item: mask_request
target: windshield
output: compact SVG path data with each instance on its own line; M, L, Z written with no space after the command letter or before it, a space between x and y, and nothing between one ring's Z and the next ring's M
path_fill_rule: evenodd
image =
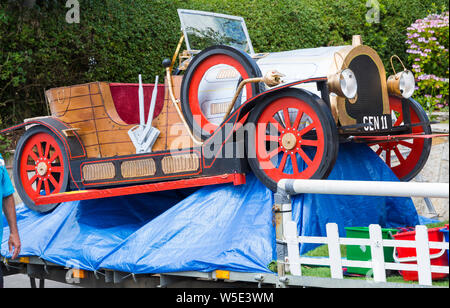
M187 46L189 50L202 50L213 45L217 45L220 44L234 47L248 53L253 54L253 50L243 18L239 17L225 15L198 11L184 10L178 10L179 15L183 32L185 36Z

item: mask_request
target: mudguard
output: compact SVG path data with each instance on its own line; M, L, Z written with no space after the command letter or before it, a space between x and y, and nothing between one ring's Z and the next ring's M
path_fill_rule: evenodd
M220 126L204 143L202 147L203 163L205 168L211 168L217 157L221 155L226 143L233 141L232 137L239 127L239 125L245 124L247 117L255 107L257 105L269 100L272 95L284 90L303 83L313 82L318 83L326 81L326 78L313 78L286 84L270 89L255 96L249 99L230 115L228 117ZM300 91L312 96L316 99L313 94L304 89L296 88L296 90Z
M68 154L68 157L70 160L86 158L86 151L81 139L75 130L69 125L55 118L51 117L43 117L39 118L31 119L23 123L6 129L0 130L0 135L4 134L32 125L40 125L45 127L51 131L60 139L63 144Z

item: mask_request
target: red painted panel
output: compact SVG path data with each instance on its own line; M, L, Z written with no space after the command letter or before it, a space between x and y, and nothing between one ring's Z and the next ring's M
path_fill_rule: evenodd
M85 190L61 193L38 197L35 201L36 205L41 205L55 203L83 200L97 199L127 195L146 193L159 191L180 189L194 187L231 183L235 185L240 185L245 184L245 174L226 174L224 175L187 179L174 181L170 181L139 185L107 189L89 190Z

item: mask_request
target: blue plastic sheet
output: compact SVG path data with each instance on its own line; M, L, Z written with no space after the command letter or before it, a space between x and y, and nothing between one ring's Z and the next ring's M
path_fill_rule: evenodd
M207 272L219 269L246 272L269 272L267 265L276 258L275 235L272 212L273 194L252 175L248 174L246 185L237 186L229 185L210 186L194 190L173 191L78 202L70 202L61 205L51 213L43 215L31 211L22 205L18 205L18 222L22 244L21 256L38 256L48 261L65 266L89 270L107 269L135 273L158 273L184 271L200 271ZM325 224L332 221L339 225L341 236L345 236L344 227L379 224L383 227L398 227L413 226L419 223L419 218L410 198L316 195L297 195L293 199L293 218L298 224L299 235L310 236L326 236ZM396 177L378 156L364 144L342 144L340 150L337 163L329 179L395 181ZM6 227L1 250L2 255L9 257L7 241L9 232ZM301 245L302 254L316 245Z

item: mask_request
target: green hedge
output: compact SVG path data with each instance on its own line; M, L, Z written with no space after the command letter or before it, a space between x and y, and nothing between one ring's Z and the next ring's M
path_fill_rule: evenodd
M0 128L19 122L25 118L47 114L44 90L53 87L82 83L96 80L123 82L136 82L138 73L143 74L145 82L152 82L155 75L163 73L161 60L172 55L181 33L176 8L195 9L244 16L256 52L263 52L345 44L351 43L352 34L362 34L365 43L375 48L386 63L391 55L395 53L406 60L405 45L407 27L417 19L427 16L429 12L443 7L448 10L448 3L444 0L381 0L381 23L368 24L365 17L368 10L365 0L246 0L138 0L130 1L108 0L80 0L81 20L80 24L68 24L65 20L67 9L64 5L65 1L39 0L34 8L26 9L19 5L20 1L0 1Z

